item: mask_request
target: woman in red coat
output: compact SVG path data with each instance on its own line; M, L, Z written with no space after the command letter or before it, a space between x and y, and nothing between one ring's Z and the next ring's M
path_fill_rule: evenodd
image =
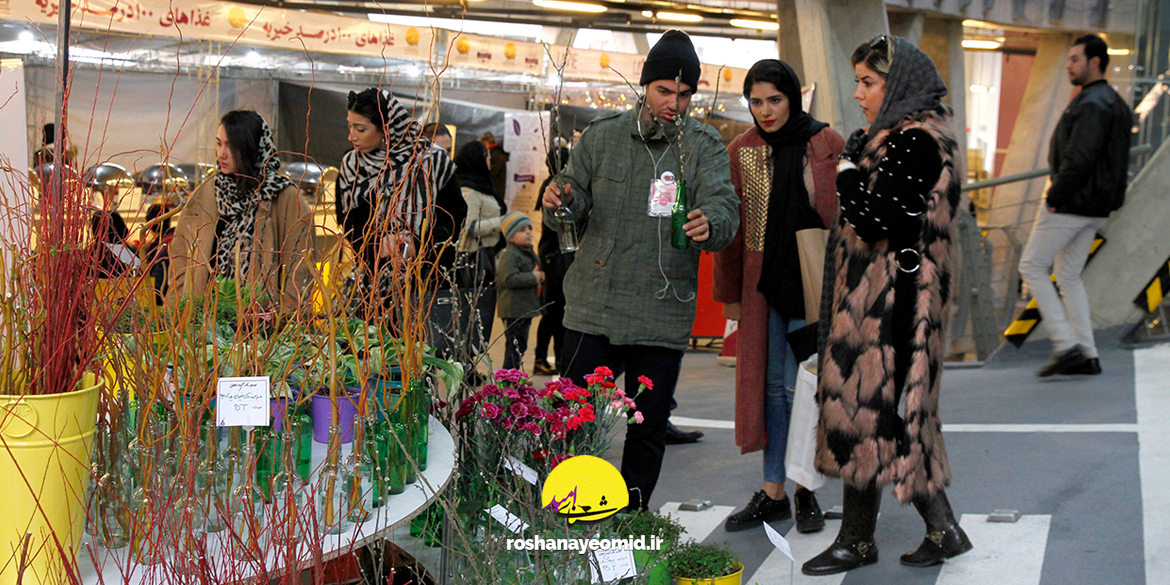
M726 530L736 531L790 518L792 514L785 488L785 455L797 364L785 334L802 327L816 315L806 315L795 231L830 226L836 212L836 163L845 143L840 135L802 110L800 82L791 67L778 59L757 62L747 74L743 91L756 125L733 140L729 147L732 183L740 197L741 227L730 247L715 255L714 299L724 304L725 317L739 321L739 341L736 374L736 440L743 453L764 449L764 488L753 495L746 507L727 518ZM795 494L797 530L803 533L822 530L825 521L813 493L799 485Z

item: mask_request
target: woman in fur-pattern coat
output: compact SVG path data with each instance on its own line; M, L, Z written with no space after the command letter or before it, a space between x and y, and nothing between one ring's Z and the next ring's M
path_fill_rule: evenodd
M952 223L959 200L962 167L949 109L940 100L947 90L930 59L905 39L883 35L859 47L851 57L859 83L854 95L871 126L850 136L838 167L837 187L841 208L830 235L820 322L821 345L818 390L817 469L844 480L844 518L835 544L803 565L803 573L815 575L835 574L878 561L873 538L883 486L891 485L899 502L912 501L927 524L927 536L917 550L901 556L902 564L929 567L973 548L955 520L944 490L951 476L942 434L938 405L951 272ZM898 404L904 400L904 418Z

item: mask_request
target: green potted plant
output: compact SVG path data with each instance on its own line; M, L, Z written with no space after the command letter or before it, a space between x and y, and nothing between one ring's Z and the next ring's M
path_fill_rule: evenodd
M677 585L741 585L743 566L726 546L701 544L692 541L678 547L668 556L668 568Z
M638 573L647 576L646 585L670 585L670 574L667 568L666 559L677 545L683 531L682 526L666 515L647 511L639 511L634 513L619 515L614 529L618 538L631 538L637 541L644 539L648 544L654 537L662 548L654 549L633 550Z

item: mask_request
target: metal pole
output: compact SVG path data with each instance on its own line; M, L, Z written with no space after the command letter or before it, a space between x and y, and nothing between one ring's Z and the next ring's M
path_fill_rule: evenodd
M65 142L66 132L65 125L67 118L65 110L65 94L68 86L69 70L69 48L70 26L71 0L59 0L59 15L57 33L57 62L61 75L61 83L56 89L55 103L54 152L54 165L53 178L54 184L50 188L51 196L56 197L58 201L63 201L64 175L64 164L66 148Z

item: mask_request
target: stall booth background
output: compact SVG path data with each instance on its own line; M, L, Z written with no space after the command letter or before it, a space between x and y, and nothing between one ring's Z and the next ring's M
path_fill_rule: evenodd
M134 174L163 161L174 163L214 162L214 141L219 115L234 109L254 109L271 124L285 162L308 160L336 168L349 147L345 118L347 94L374 85L387 86L422 121L438 121L455 129L456 149L490 131L509 153L507 201L511 209L529 213L540 229L537 188L547 176L546 154L554 135L569 139L607 109L595 103L588 107L561 102L555 123L548 98L554 63L540 44L447 31L371 23L352 18L280 9L258 11L226 3L209 4L197 0L153 6L162 17L152 21L137 13L97 23L89 11L75 22L81 28L102 28L145 44L161 35L188 34L185 50L174 49L178 68L153 67L157 72L137 71L131 62L74 67L69 110L70 143L81 151L84 168L106 161L121 165ZM624 103L631 108L637 94L622 79L638 79L642 56L553 46L548 53L565 64L564 80L575 86L606 86L629 95ZM40 127L51 120L57 72L48 60L26 66L29 152L40 146ZM705 257L701 269L702 291L695 335L718 337L719 307L709 300L710 258ZM745 71L705 66L701 89L734 96ZM12 8L31 13L24 24L41 23L43 38L50 38L52 3L14 0ZM360 74L338 82L346 75L317 75L318 63L344 61L350 53ZM446 89L452 79L487 79L511 91L479 91L473 87ZM132 224L144 209L142 195L126 197L119 206ZM266 70L255 67L257 54L281 53ZM102 30L84 32L87 46L102 46ZM335 234L330 209L318 209L318 219ZM297 39L307 51L287 48ZM402 75L408 66L425 74ZM735 135L721 127L724 138Z

